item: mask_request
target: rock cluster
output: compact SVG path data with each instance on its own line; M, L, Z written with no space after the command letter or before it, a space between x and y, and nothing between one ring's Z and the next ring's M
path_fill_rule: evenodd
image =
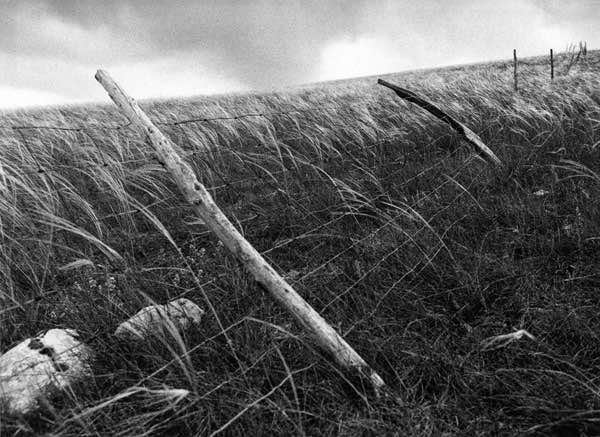
M92 367L94 354L91 348L82 342L77 331L70 329L51 329L40 335L24 340L0 356L0 415L26 415L34 412L61 394L69 392L73 385L79 383L83 384L93 377ZM153 335L163 335L174 330L181 331L200 323L204 311L188 299L179 299L164 305L152 305L144 308L129 319L119 325L114 335L123 341L139 342Z

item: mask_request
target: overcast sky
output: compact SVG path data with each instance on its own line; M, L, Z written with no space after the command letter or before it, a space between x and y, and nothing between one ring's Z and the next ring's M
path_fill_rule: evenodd
M586 40L590 49L600 47L600 0L381 0L278 0L154 0L0 0L0 108L8 107L106 100L104 92L92 77L98 66L106 69L136 98L198 95L255 89L263 90L302 83L444 65L512 57L513 47L523 56L546 53L550 46L561 51L569 43Z

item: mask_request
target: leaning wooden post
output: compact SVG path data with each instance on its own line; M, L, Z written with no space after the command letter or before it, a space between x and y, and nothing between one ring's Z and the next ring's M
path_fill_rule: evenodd
M480 137L466 126L456 120L436 106L413 92L393 84L382 79L378 79L378 84L382 85L392 90L401 98L417 105L452 127L462 138L466 142L489 163L498 166L502 166L501 162L491 149L484 144Z
M551 75L551 81L553 81L554 77L554 62L553 53L553 49L550 49L550 57Z
M341 367L367 379L372 386L377 396L385 386L384 381L340 335L327 323L325 319L304 300L269 264L262 256L236 229L217 205L202 183L200 183L191 167L181 158L174 143L162 134L132 98L103 70L98 70L95 77L108 93L112 100L134 125L144 134L148 136L159 161L173 177L184 197L193 207L195 212L247 269L262 286L306 328L321 347L330 354Z
M517 91L518 91L518 85L517 66L517 56L516 49L513 49L513 54L514 74L514 90Z

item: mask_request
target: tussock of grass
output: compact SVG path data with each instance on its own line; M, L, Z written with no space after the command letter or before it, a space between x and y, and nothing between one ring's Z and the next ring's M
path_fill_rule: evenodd
M0 303L0 344L2 350L39 330L62 325L78 329L98 352L95 380L87 390L72 393L36 420L2 418L2 430L78 434L242 433L265 434L481 434L598 432L598 286L599 198L600 85L597 52L592 52L551 85L545 59L529 59L522 64L518 94L512 91L510 62L390 75L388 79L427 97L478 134L506 165L496 171L469 153L447 126L365 78L269 94L234 95L142 104L181 148L217 201L242 232L348 340L398 393L398 399L371 400L365 387L341 374L279 307L267 297L194 217L159 164L152 159L149 145L128 127L106 128L126 124L113 107L71 107L2 115L0 126L85 126L85 132L39 129L1 130L0 142ZM212 309L200 330L154 339L140 348L118 343L111 335L119 322L153 300L160 303L183 296ZM522 329L533 335L488 349L483 341ZM192 118L226 118L255 113L268 115L174 125L169 123Z

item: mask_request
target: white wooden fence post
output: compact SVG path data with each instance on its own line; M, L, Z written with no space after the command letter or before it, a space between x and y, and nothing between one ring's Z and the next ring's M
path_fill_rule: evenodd
M332 356L341 367L367 379L372 386L377 396L385 386L385 382L341 336L327 323L325 319L304 300L268 263L262 256L237 230L216 204L207 190L199 181L191 167L185 162L177 152L178 147L162 133L139 107L134 99L128 96L122 88L103 70L98 70L95 76L96 80L102 85L116 105L139 130L148 136L160 162L173 177L184 197L193 207L196 213L264 288L281 304L308 330L319 345Z

